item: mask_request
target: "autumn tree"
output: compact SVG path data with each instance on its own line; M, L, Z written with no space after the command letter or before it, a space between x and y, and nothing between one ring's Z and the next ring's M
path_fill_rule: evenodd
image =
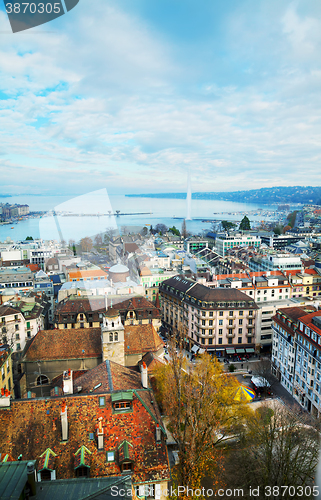
M222 454L219 445L239 433L244 415L244 405L235 403L234 398L238 385L235 378L224 373L220 363L206 354L202 355L199 361L195 367L185 359L181 353L177 353L173 344L169 349L170 362L159 369L156 374L157 391L163 411L166 415L167 425L178 447L179 463L173 471L174 482L179 485L194 488L200 487L202 479L206 476L211 478L212 487L217 485L217 480Z
M92 249L93 245L92 239L88 237L87 237L80 239L80 245L83 252L88 252Z
M225 463L225 481L232 487L240 487L246 489L259 487L259 494L255 498L266 499L270 487L273 488L268 498L281 498L287 500L294 498L313 498L312 491L318 460L320 436L317 430L303 421L299 420L297 416L288 409L276 402L271 406L263 405L256 410L245 426L243 437L238 445L232 449ZM298 495L302 487L302 495Z

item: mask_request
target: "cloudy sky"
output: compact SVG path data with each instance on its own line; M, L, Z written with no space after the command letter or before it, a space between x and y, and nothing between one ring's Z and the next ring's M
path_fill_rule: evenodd
M187 170L191 171L193 191L226 191L284 185L321 185L321 2L317 0L225 0L80 0L79 4L67 14L43 26L13 34L2 3L0 9L0 194L32 193L77 195L105 187L110 194L186 191Z

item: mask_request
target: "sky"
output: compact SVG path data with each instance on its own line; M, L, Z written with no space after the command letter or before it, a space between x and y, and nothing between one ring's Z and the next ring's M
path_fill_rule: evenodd
M80 195L104 188L111 194L174 192L186 192L188 170L191 176L192 191L231 191L276 186L321 185L321 4L319 0L225 0L80 0L78 5L65 15L47 24L18 33L12 33L2 2L0 6L0 194Z

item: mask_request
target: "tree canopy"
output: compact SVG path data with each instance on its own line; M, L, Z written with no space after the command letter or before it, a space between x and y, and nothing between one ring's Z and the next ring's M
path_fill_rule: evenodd
M251 228L250 222L249 218L245 215L240 223L239 228L239 229L244 231L245 230L250 230Z
M167 418L167 426L177 444L179 452L179 463L173 472L173 477L176 484L198 489L204 476L210 476L213 486L217 486L217 474L220 469L222 461L222 453L219 445L226 441L239 432L243 418L247 411L244 405L236 403L234 399L238 387L238 383L234 377L224 373L219 362L206 354L202 356L196 367L185 360L181 354L176 354L175 349L170 349L171 361L159 369L156 375L157 391L163 411Z
M225 231L227 231L237 226L236 225L236 224L232 222L224 220L221 223L222 226Z

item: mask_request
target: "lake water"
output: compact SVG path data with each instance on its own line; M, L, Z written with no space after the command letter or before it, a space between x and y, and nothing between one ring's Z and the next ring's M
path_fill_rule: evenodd
M131 226L155 225L162 222L169 227L175 226L181 229L183 219L187 213L187 202L183 199L171 199L136 197L127 197L123 195L108 196L106 189L102 189L79 197L57 196L23 196L8 198L1 198L0 202L28 204L31 211L45 211L70 212L85 215L81 217L45 215L42 219L30 219L12 224L0 226L0 241L4 241L8 236L15 241L23 240L28 236L45 239L63 239L67 242L71 239L77 241L83 237L105 232L109 228L121 230L123 226L129 231ZM212 223L194 219L223 219L239 221L243 218L245 212L250 212L249 219L255 224L264 219L262 215L257 214L257 209L270 210L275 210L277 206L266 206L255 204L247 204L216 200L191 200L191 212L192 220L186 221L187 229L195 235L211 229ZM87 214L99 213L103 214L114 213L118 210L122 213L130 214L139 213L141 215L123 215L119 216L107 215L92 217Z

